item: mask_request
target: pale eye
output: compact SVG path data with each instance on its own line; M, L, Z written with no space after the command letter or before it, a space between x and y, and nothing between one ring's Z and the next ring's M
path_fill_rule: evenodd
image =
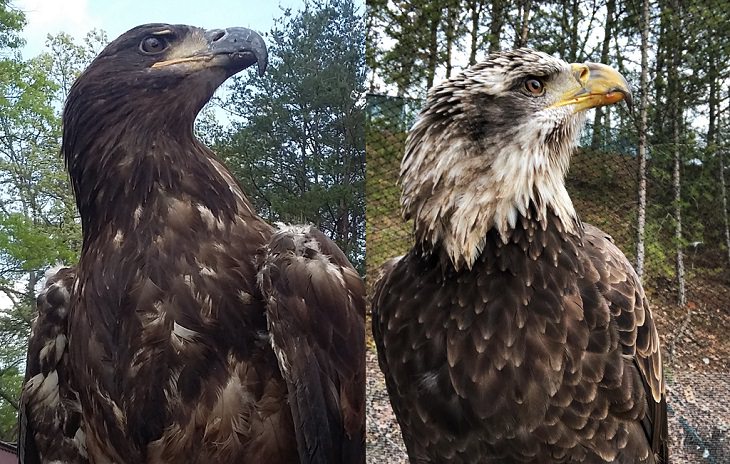
M536 96L540 96L544 94L545 90L545 86L543 82L539 79L535 78L529 78L525 80L524 86L527 91L532 95Z
M165 39L160 37L151 36L146 38L142 41L140 45L140 49L144 52L150 54L154 54L159 53L163 51L167 48L168 44Z

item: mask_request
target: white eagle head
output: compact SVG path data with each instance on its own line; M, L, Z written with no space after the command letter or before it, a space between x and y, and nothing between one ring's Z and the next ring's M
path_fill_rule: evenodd
M413 219L417 243L428 253L440 246L456 269L471 267L480 254L488 231L494 227L506 241L519 216L528 217L531 208L537 213L533 219L546 224L548 208L561 221L564 230L576 233L580 225L564 184L570 157L585 119L585 110L630 99L629 85L620 74L608 66L595 63L572 64L528 48L491 54L488 59L435 86L429 91L426 104L408 136L400 173L404 218Z

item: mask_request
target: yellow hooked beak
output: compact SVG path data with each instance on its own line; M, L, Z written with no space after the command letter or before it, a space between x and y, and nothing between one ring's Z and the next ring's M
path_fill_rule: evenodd
M575 63L571 64L572 73L576 80L576 85L564 93L551 107L557 107L572 105L575 113L592 108L614 104L624 99L630 109L632 105L631 92L628 83L622 75L612 68L604 64L587 62L589 63Z

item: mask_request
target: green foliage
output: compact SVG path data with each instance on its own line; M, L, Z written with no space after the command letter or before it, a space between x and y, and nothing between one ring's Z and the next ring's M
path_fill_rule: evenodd
M22 213L12 213L0 217L0 255L5 263L12 266L21 271L28 272L47 268L58 262L68 263L72 262L78 258L76 250L70 249L69 245L73 243L71 235L75 235L75 228L65 231L62 227L35 222Z
M0 315L0 439L13 441L15 433L17 400L22 382L27 340L34 311L35 293L46 269L57 263L71 264L77 260L81 233L74 202L60 155L60 113L65 95L74 79L92 57L92 46L105 37L102 33L92 32L84 45L77 45L65 34L49 37L48 46L53 51L25 61L16 53L0 62L0 131L0 307L3 311ZM4 4L0 4L0 32L9 27L2 22L5 14ZM10 27L23 23L16 20Z
M29 61L16 60L10 63L14 72L5 76L0 85L6 98L0 102L0 120L2 124L0 146L0 242L4 264L2 278L11 280L27 273L40 273L54 261L71 259L74 255L73 249L78 242L79 228L74 218L73 200L70 194L65 172L59 155L60 119L56 107L60 104L54 97L59 85L48 78L54 62L47 56L42 56Z
M671 231L664 222L655 220L647 221L645 232L645 256L646 267L645 272L648 277L645 281L648 287L661 288L667 280L672 279L675 275L675 269L673 259L676 248L669 248L672 244Z
M48 72L49 77L57 86L57 92L54 96L59 102L63 102L73 83L80 73L103 48L109 40L105 31L92 29L85 37L82 44L77 44L69 34L62 32L54 36L47 35L46 46L50 51L41 56L48 61L50 65Z
M0 0L0 59L3 55L3 52L7 49L15 49L23 45L24 42L18 34L26 24L25 16L23 12L12 7L9 0Z
M6 399L4 396L0 402L0 436L5 437L15 437L17 434L18 421L17 423L17 400L9 395ZM22 370L18 366L15 365L7 367L0 371L0 383L3 387L3 391L13 392L20 391L23 379ZM19 354L24 355L24 350ZM1 352L6 350L0 349Z
M364 264L364 115L361 100L364 90L363 23L351 0L308 1L302 11L294 13L287 9L268 35L270 62L264 79L251 74L235 79L224 107L239 119L230 131L217 136L216 150L241 182L262 216L271 221L311 222L336 241L356 266L362 269Z
M386 4L380 5L379 13L384 23L390 25L384 30L387 37L395 40L392 48L382 51L378 65L386 82L398 86L400 96L407 89L428 79L429 69L428 63L438 61L438 55L441 50L437 43L433 43L433 31L439 30L444 10L450 2L444 0L426 2L416 1L403 1L395 2L391 5Z

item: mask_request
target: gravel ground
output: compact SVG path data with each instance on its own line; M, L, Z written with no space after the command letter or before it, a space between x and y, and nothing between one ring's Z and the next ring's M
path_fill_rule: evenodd
M674 373L667 381L668 389L670 450L671 464L730 464L730 374L728 370L714 371L682 370ZM369 350L367 354L367 464L408 464L407 456L398 425L389 402L383 376L378 366L375 351Z
M670 447L670 455L673 463L730 464L730 371L697 371L685 370L680 372L675 372L667 382Z
M366 355L367 377L367 437L366 448L368 464L408 464L407 455L398 424L389 401L383 375L378 366L377 357L374 350L368 350Z

